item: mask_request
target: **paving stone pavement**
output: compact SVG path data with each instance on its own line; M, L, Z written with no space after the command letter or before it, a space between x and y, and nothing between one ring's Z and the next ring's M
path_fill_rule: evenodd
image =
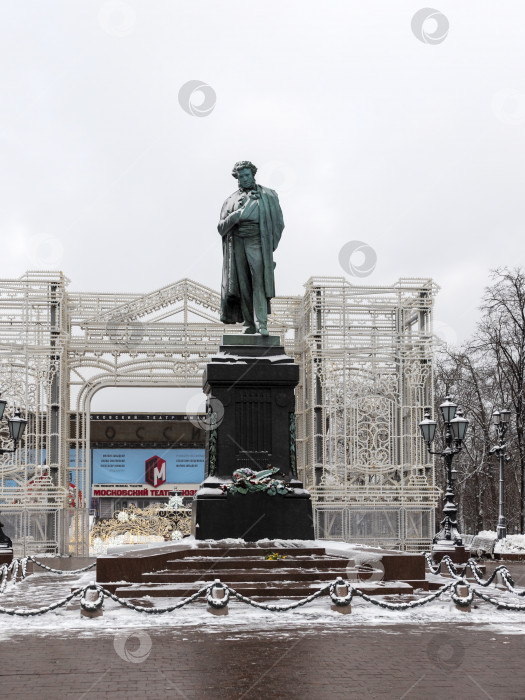
M74 700L160 698L249 700L291 698L318 700L337 698L379 698L415 700L458 697L464 700L525 700L525 617L495 626L474 624L468 621L427 622L423 624L337 624L332 620L288 626L284 621L254 629L226 625L221 632L220 620L229 618L215 618L215 625L155 626L139 615L136 627L120 626L117 616L109 619L110 629L89 629L89 621L75 631L43 625L37 629L22 626L0 637L0 699ZM7 590L1 604L36 607L32 591L39 590L38 605L44 605L64 595L78 579L73 576L41 575ZM511 565L510 570L519 586L525 584L525 565ZM78 621L78 601L64 614ZM352 616L336 616L350 623ZM3 616L0 623L14 624ZM498 563L490 563L489 571Z
M129 629L95 638L77 638L58 633L47 636L15 636L1 643L0 685L2 698L74 700L160 698L225 698L229 700L283 698L319 699L330 698L445 698L513 700L525 699L525 636L481 630L474 625L442 624L424 628L408 625L398 625L381 628L352 628L335 631L306 628L254 633L235 632L204 634L197 630L137 630L138 638Z

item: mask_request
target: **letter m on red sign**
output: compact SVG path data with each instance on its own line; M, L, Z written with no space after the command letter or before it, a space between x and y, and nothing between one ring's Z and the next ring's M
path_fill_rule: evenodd
M158 456L154 456L146 460L145 465L145 478L146 482L155 488L165 483L166 479L166 461Z

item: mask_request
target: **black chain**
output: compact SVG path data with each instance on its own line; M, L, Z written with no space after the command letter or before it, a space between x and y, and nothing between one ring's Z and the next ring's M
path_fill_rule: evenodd
M20 560L16 559L12 560L10 564L3 564L0 568L0 594L4 593L7 585L7 579L10 572L11 572L11 582L17 583L18 569L21 568L21 579L24 579L26 575L27 558Z
M100 589L107 596L124 607L148 614L154 614L152 615L167 613L183 607L187 604L192 602L208 590L212 586L206 586L197 591L196 593L174 605L164 608L148 608L141 606L136 606L123 599L120 598L109 591L97 585L96 587Z
M525 589L516 590L514 581L509 570L505 565L501 565L495 568L488 580L482 578L482 571L474 559L470 558L459 573L451 558L446 554L436 567L434 566L430 553L424 553L425 557L431 573L434 574L440 574L442 564L445 564L451 577L456 579L465 577L468 569L470 568L472 575L478 584L484 587L488 587L499 574L507 589L512 593L519 596L525 596Z
M65 598L58 601L49 606L33 610L14 608L16 609L9 609L0 606L0 614L5 614L13 616L17 616L28 617L41 615L51 611L52 610L62 607L74 598L82 594L84 589L77 589Z
M274 612L282 612L294 609L307 604L324 593L330 588L330 583L306 598L302 599L301 600L287 605L265 604L244 596L230 587L230 591L237 599L253 607Z
M474 594L486 602L500 609L510 610L515 611L525 611L525 605L516 604L510 603L503 601L499 601L488 596L480 591L473 590Z
M91 569L96 566L96 562L93 563L83 568L74 570L60 570L52 568L36 560L33 556L27 557L27 561L31 561L40 567L50 572L60 574L76 574L85 572Z
M4 593L7 585L7 580L10 572L11 574L11 582L17 584L18 571L20 567L21 571L20 580L24 580L26 577L28 560L32 562L43 569L52 573L59 574L77 574L85 572L97 565L95 562L83 568L74 570L60 570L52 568L38 561L32 555L21 559L13 559L10 564L3 564L0 568L0 595Z
M80 596L80 605L83 610L93 612L102 608L106 596L123 607L146 614L157 615L171 612L191 603L204 594L208 605L215 609L226 608L232 595L240 601L253 607L273 612L285 612L308 604L328 591L331 599L336 606L343 607L349 605L354 595L375 606L393 611L414 609L429 604L449 590L452 601L461 608L470 606L475 596L500 609L524 611L525 605L514 604L495 599L477 590L463 577L454 572L453 580L428 596L407 602L393 603L371 597L340 577L305 598L295 602L283 605L259 602L243 595L228 585L217 580L203 587L190 596L169 607L161 608L149 608L135 605L93 582L74 591L66 597L46 607L31 610L15 608L11 609L0 607L0 614L29 617L41 615L64 606L74 598ZM502 575L511 593L523 595L522 591L516 592L509 574L510 581L505 579L505 571ZM337 586L348 588L346 595L338 596L335 591ZM97 598L92 601L86 599L87 591L97 591ZM467 596L460 596L457 591L459 586L467 587ZM3 570L17 572L18 566L13 563L8 568L5 564ZM220 598L214 597L214 589L224 590L224 596ZM487 581L479 581L485 588L494 579L494 575ZM4 571L2 582L8 575ZM24 559L21 566L24 573Z

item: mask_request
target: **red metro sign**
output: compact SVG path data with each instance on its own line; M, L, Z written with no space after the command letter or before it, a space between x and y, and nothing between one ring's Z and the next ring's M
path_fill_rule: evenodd
M156 488L166 482L166 461L158 456L154 456L147 459L145 463L145 482Z

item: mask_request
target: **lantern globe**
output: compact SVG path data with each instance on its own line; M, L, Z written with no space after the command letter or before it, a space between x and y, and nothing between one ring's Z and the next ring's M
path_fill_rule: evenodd
M443 419L445 423L450 423L454 419L456 412L457 408L457 404L452 401L450 395L445 397L445 401L440 405L440 409L442 413Z
M510 419L511 411L507 409L503 409L500 411L501 421L504 424L508 424L510 423Z
M426 443L431 443L434 439L435 434L437 426L437 422L430 419L430 415L429 411L426 411L424 420L419 423L419 425L423 438Z
M10 438L17 442L22 438L26 428L27 424L27 420L21 417L19 409L13 418L10 418L8 422L9 426L9 430Z
M453 436L455 440L462 441L464 440L469 423L469 420L463 417L463 415L459 415L450 421L451 431Z

